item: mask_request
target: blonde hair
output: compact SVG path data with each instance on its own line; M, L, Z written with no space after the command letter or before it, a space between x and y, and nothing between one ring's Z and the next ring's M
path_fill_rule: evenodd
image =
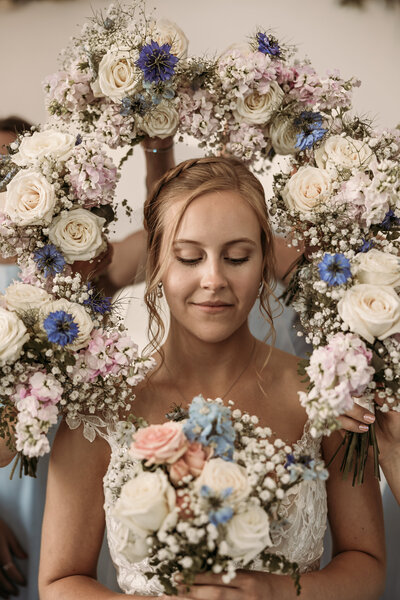
M183 206L169 236L167 247L170 250L184 212L193 200L209 192L228 190L236 191L253 209L257 215L261 228L261 241L263 256L263 264L259 296L261 313L271 326L267 339L271 336L275 339L275 333L269 299L275 285L275 262L273 248L273 236L271 228L262 185L241 161L233 158L221 157L202 157L204 158L186 160L167 172L155 185L144 206L144 225L148 234L145 302L149 312L148 332L150 341L148 349L158 350L166 329L160 314L158 293L161 280L166 267L166 261L160 262L161 247L166 227L165 217L169 207L175 202L184 200Z

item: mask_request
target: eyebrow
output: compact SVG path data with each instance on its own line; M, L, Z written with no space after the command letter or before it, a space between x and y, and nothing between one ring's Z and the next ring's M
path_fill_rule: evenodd
M255 242L249 238L243 237L245 238L240 238L226 242L223 246L226 247L232 246L232 245L240 243L246 243L252 245L252 246L256 246ZM203 245L199 242L194 240L184 239L178 239L174 241L173 245L186 244L200 246Z

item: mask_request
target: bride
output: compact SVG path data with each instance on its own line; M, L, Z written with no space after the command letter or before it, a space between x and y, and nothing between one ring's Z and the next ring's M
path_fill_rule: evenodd
M328 464L341 439L335 434L323 441L311 439L305 413L298 401L297 391L302 387L297 371L297 359L255 339L249 332L247 317L258 296L265 318L270 319L268 304L273 280L272 237L262 186L243 164L233 159L213 157L186 161L164 174L145 206L145 226L148 232L148 252L146 297L157 368L136 391L132 412L150 423L162 423L173 404L188 404L195 395L234 401L235 407L258 415L261 425L271 427L276 436L297 444L311 456L322 454ZM145 579L146 561L131 566L119 551L114 533L117 526L112 513L114 500L108 489L103 490L103 481L118 475L119 459L126 450L111 425L97 428L99 435L92 444L83 437L82 427L72 431L62 424L52 450L43 531L39 583L42 600L79 598L105 600L118 597L96 581L96 564L106 521L111 555L116 567L121 588L129 597L162 596L161 588ZM327 485L320 480L301 483L283 507L286 523L284 531L274 542L276 551L299 564L301 571L302 599L314 599L323 595L327 599L376 600L382 591L385 571L382 510L378 485L369 472L362 487L352 488L351 483L341 479L337 457L331 467ZM180 598L251 600L296 598L290 577L254 571L243 571L226 587L218 575L206 574L199 577L189 593L182 590ZM322 571L318 570L327 511L333 535L333 559ZM164 326L159 307L160 296L164 296L170 311L170 327L165 343L160 347Z

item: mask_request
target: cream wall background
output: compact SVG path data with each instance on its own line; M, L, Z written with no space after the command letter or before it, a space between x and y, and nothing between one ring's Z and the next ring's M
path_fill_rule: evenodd
M356 74L362 81L362 86L355 93L355 107L358 112L373 117L379 126L394 126L399 122L400 74L398 66L400 58L400 6L388 10L383 2L371 0L363 10L352 7L340 7L336 0L148 0L148 7L155 6L158 15L177 22L185 32L190 41L189 51L194 54L218 53L234 42L244 40L258 26L274 29L278 38L298 46L300 56L308 56L320 73L337 67L346 78ZM57 54L79 30L86 17L91 15L92 11L104 9L110 3L103 0L65 0L65 2L33 2L16 9L0 11L0 72L1 78L0 117L17 114L37 123L46 120L42 94L41 83L45 76L57 69ZM120 238L141 227L141 208L144 197L144 162L141 150L137 149L131 159L125 164L118 192L120 198L128 198L134 209L132 223L121 217L117 224L114 237ZM146 343L145 327L146 317L142 301L143 286L138 285L126 289L127 324L140 347ZM196 147L180 144L176 150L177 161L200 154ZM270 189L270 177L263 180L267 196Z

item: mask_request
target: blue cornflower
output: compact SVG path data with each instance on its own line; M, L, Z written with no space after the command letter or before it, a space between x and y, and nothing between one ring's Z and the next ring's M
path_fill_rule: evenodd
M368 241L364 239L363 242L363 244L355 251L358 253L365 253L375 246L375 242L372 240L368 240Z
M234 444L236 435L232 423L230 409L216 402L206 402L202 396L197 396L192 401L189 407L189 418L185 424L183 429L186 436L190 441L196 441L205 446L212 446L214 449L214 456L219 456L227 460L231 460L233 456Z
M82 136L79 134L78 134L75 141L75 146L77 146L81 144L82 142Z
M400 218L396 217L394 212L392 211L394 210L389 209L380 225L381 228L385 230L390 230L394 224L396 226L400 225Z
M83 302L84 305L89 307L92 311L103 315L110 312L112 307L112 297L105 297L100 293L92 289L90 282L87 287L89 293L89 297Z
M328 130L322 127L322 118L321 114L317 112L315 113L311 111L303 111L298 118L296 118L294 122L297 127L301 128L301 131L296 135L297 140L295 147L301 150L312 148L315 143L321 139Z
M63 271L66 262L63 256L57 249L54 244L48 244L35 251L34 256L34 261L36 262L37 266L43 273L46 278L50 275L54 275Z
M343 254L339 253L333 255L326 253L321 261L318 265L320 276L323 281L327 282L329 286L334 286L344 284L352 276L350 266L350 262Z
M79 334L79 328L72 315L62 310L58 310L50 313L46 318L43 323L44 328L47 334L48 340L63 347L73 342Z
M268 37L265 33L259 32L256 37L258 44L258 51L263 52L261 53L268 54L274 56L279 56L281 51L279 46L276 40L272 36Z
M209 486L203 485L200 490L200 494L205 501L209 504L210 508L208 514L210 522L215 526L225 523L231 519L234 513L232 507L223 503L232 494L233 488L231 487L226 488L219 493L215 493Z
M175 66L179 59L170 52L171 46L170 44L164 44L160 46L156 41L152 40L150 44L145 45L141 50L136 65L143 71L145 81L156 83L162 82L170 79L175 74Z
M232 507L228 506L223 506L220 508L215 510L211 510L208 514L210 522L216 527L220 524L223 524L229 521L232 517L234 513Z

